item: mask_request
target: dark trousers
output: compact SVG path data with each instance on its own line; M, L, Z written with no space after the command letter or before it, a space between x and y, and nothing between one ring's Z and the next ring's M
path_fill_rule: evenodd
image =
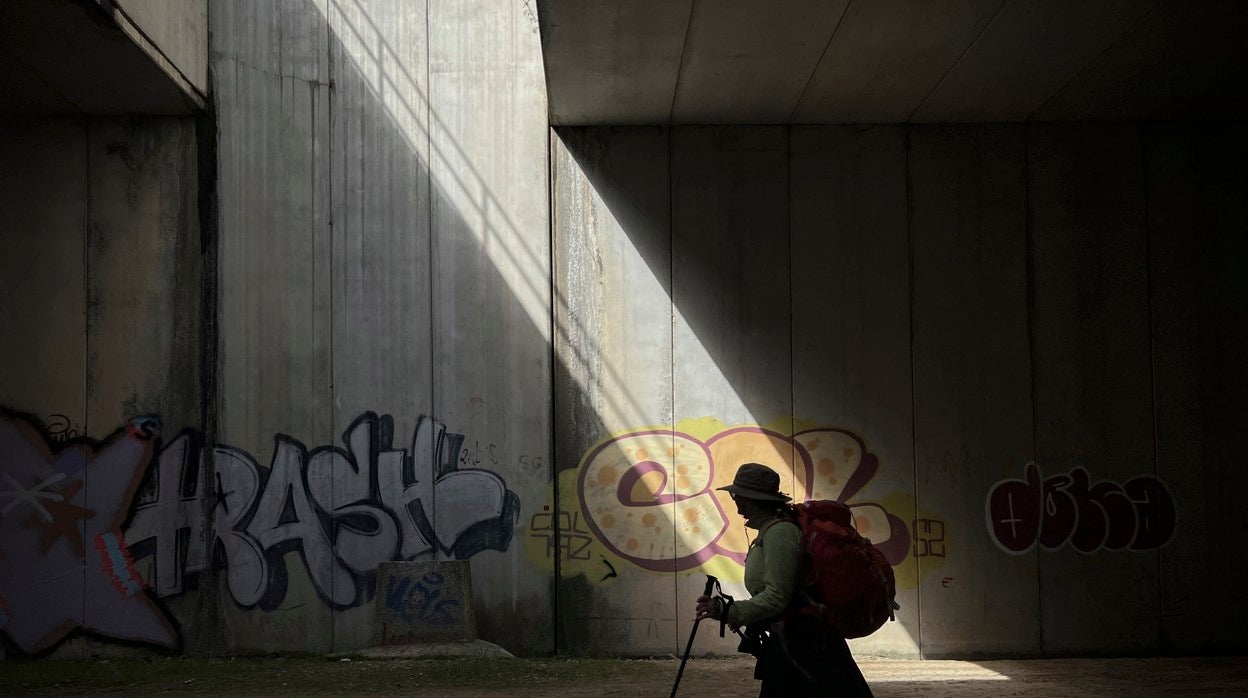
M756 666L755 678L762 681L760 698L826 698L846 696L872 696L871 692L844 639L825 625L807 617L797 616L787 621L780 633L773 633L765 645Z

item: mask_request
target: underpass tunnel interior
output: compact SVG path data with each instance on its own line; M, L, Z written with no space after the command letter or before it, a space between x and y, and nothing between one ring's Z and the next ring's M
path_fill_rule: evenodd
M899 618L851 645L859 655L914 658L1242 653L1244 521L1233 514L1247 483L1243 421L1246 180L1240 56L1225 49L1245 13L1221 3L1130 2L1063 13L1022 1L966 3L937 23L915 3L787 2L781 13L725 2L178 1L201 25L173 21L142 1L100 6L59 0L127 58L99 64L122 75L135 59L165 83L103 103L88 71L41 70L10 36L0 46L9 99L0 110L0 356L0 466L2 554L25 564L0 568L0 635L5 655L55 657L344 651L374 643L373 604L416 602L377 585L377 565L395 560L470 560L479 636L518 654L670 656L684 649L694 599L711 573L738 597L750 536L721 487L746 460L773 466L794 498L840 499L895 569ZM147 444L113 466L132 487L107 510L90 498L113 480L95 474L133 438ZM1029 25L1038 36L1070 35L1069 61L1055 44L1025 61L1002 47ZM701 632L694 653L732 653L737 643Z
M1234 390L1245 378L1234 357L1245 328L1232 309L1246 291L1224 260L1243 260L1243 180L1235 164L1245 145L1234 124L1113 124L872 125L868 126L557 127L553 164L556 279L596 341L579 350L576 363L601 366L592 381L607 396L618 382L650 386L640 404L597 410L614 435L608 448L576 432L575 414L556 419L558 440L586 453L564 499L612 554L668 577L602 578L596 595L592 573L563 589L586 600L584 642L663 647L679 632L680 599L695 595L705 571L730 580L744 534L729 502L712 493L745 461L765 462L786 476L786 490L801 498L839 498L852 504L858 526L887 554L898 578L899 621L852 645L865 654L952 657L1221 652L1238 647L1234 626L1205 624L1200 602L1181 590L1198 582L1234 593L1220 566L1243 567L1221 515L1233 505L1218 483L1239 480ZM670 609L671 625L623 614L631 608ZM698 638L695 649L730 653L732 645L711 635Z
M1245 329L1234 308L1246 290L1219 259L1244 260L1242 182L1234 164L1243 151L1244 57L1233 36L1246 23L1243 8L1230 3L1127 2L1114 7L993 1L953 7L894 3L785 3L782 8L711 2L585 4L555 0L539 5L555 144L552 156L555 285L596 340L563 365L597 367L582 383L613 435L608 443L580 431L575 416L591 408L556 392L556 441L588 454L560 487L588 537L634 565L677 577L636 580L590 573L563 588L591 605L574 626L607 653L620 645L667 646L676 623L654 623L654 609L678 618L680 599L695 596L704 571L732 579L748 534L714 487L729 482L738 463L754 459L780 470L794 496L840 498L854 506L858 527L887 551L899 580L900 621L853 645L856 651L897 656L1071 655L1242 651L1233 626L1205 627L1187 587L1210 582L1233 594L1216 568L1245 569L1220 520L1231 505L1214 482L1241 481L1233 386L1245 382L1234 356ZM636 413L617 413L608 399L624 383L650 386ZM730 641L699 637L695 650L731 651ZM1189 444L1213 457L1181 455Z

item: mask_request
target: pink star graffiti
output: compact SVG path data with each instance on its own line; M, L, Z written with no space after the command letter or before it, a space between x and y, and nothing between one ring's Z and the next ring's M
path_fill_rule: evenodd
M153 417L139 417L98 445L78 441L55 452L34 421L22 415L0 411L0 562L0 629L23 653L36 654L50 649L78 629L108 638L174 648L180 640L172 619L149 597L120 532L160 434L160 422Z

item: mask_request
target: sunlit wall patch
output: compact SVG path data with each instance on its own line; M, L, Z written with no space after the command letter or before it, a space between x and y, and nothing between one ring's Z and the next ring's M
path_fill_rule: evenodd
M881 501L859 501L857 497L880 470L880 461L860 436L841 428L815 427L792 431L751 424L729 426L710 417L686 420L674 427L640 427L618 433L588 449L577 468L560 473L560 520L556 530L553 506L548 505L530 520L528 554L543 569L552 568L554 558L561 560L561 576L583 575L593 584L610 583L628 564L649 572L677 573L700 569L732 581L740 576L751 537L728 495L717 488L731 483L737 467L744 462L760 462L781 474L782 489L799 501L830 499L849 503L857 528L896 566L913 554L912 533L907 523L913 516L913 502L902 513Z

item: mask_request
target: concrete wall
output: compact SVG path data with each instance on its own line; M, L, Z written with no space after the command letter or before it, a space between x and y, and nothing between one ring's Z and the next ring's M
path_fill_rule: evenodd
M0 626L9 649L29 654L57 648L58 657L106 652L121 640L167 649L206 647L208 617L198 596L161 600L129 586L138 574L165 590L179 583L163 564L177 555L179 526L163 524L151 467L156 445L141 433L113 433L141 414L161 415L171 455L177 452L177 429L198 426L201 416L201 258L196 127L192 119L9 119L0 122L0 209L6 212L0 236L0 406L0 479L6 496L0 536L5 563L0 571ZM123 525L132 563L105 551ZM158 484L172 487L175 506L180 495L176 468ZM19 489L29 492L33 500L14 507ZM185 485L192 490L200 482L194 469ZM96 447L84 439L115 435ZM86 628L96 639L84 640L74 631Z
M7 121L0 135L3 209L12 212L3 241L3 373L0 460L19 485L0 484L5 558L89 569L68 587L39 591L49 577L0 573L0 632L16 655L158 650L202 653L319 652L369 646L376 601L444 618L449 605L422 606L414 590L377 589L377 565L389 560L469 559L479 635L519 653L554 650L553 577L530 562L525 527L551 501L551 308L546 104L536 19L528 3L384 0L219 1L210 3L214 115L195 121ZM125 3L138 21L157 20L154 4ZM85 477L111 496L107 517ZM48 532L32 538L27 518Z
M556 431L562 546L552 550L550 568L560 573L560 646L575 651L634 654L680 652L691 604L708 572L739 595L745 533L729 502L713 492L746 459L771 464L799 498L839 498L852 504L858 525L893 562L902 607L897 622L854 644L855 651L899 656L1066 655L1237 652L1246 646L1228 618L1243 617L1246 602L1227 585L1244 574L1248 557L1235 542L1245 533L1231 500L1248 485L1237 422L1247 415L1231 398L1248 377L1236 357L1248 324L1234 306L1248 295L1232 270L1244 260L1243 137L1227 125L1121 125L559 128L552 156L557 334ZM698 649L732 652L736 642L703 633Z
M480 635L517 652L553 650L552 578L536 572L523 555L521 526L550 499L550 328L546 108L536 27L520 3L383 0L307 0L277 3L223 0L212 5L213 64L218 102L220 227L218 425L213 468L239 499L218 504L215 534L227 553L220 602L221 649L228 652L328 651L369 645L374 600L389 600L390 590L374 588L378 563L402 559L471 558Z
M547 129L539 37L531 3L487 0L217 0L210 5L213 115L192 119L7 120L0 123L0 360L0 557L0 616L5 652L77 656L136 651L211 653L325 652L369 645L374 603L412 604L405 589L378 588L376 567L387 560L469 559L480 635L518 653L677 654L703 573L715 573L738 596L748 536L716 488L746 459L772 464L798 496L843 499L896 568L900 621L855 644L858 651L906 656L1240 651L1244 522L1231 515L1243 487L1244 289L1244 138L1230 127L1150 125ZM736 644L702 632L695 650L732 652ZM428 621L455 610L416 603Z

